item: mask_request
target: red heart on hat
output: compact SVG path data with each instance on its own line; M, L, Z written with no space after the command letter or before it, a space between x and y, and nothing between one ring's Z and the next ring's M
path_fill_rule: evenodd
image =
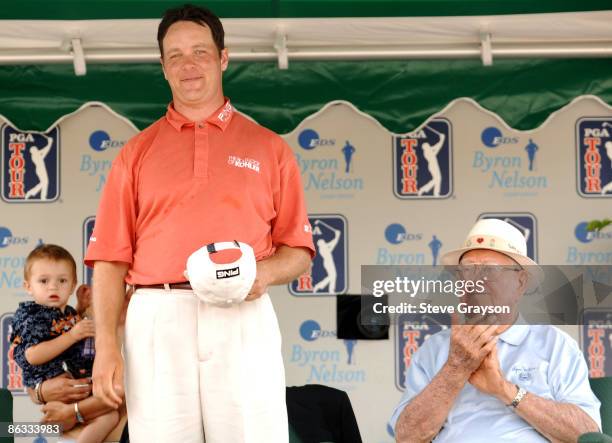
M478 238L475 240L479 243L481 243L485 240L482 238Z

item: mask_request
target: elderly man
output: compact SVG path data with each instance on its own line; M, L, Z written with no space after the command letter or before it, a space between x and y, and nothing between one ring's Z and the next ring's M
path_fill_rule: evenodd
M460 265L463 270L473 274L475 270L486 273L486 298L497 305L502 301L513 307L510 316L494 319L500 325L480 324L458 325L455 318L452 327L429 338L414 356L406 374L406 390L391 419L398 442L511 442L520 443L549 441L562 442L577 441L579 435L600 429L599 402L590 389L586 364L575 340L553 326L519 324L516 305L539 271L538 265L526 256L526 240L517 229L502 220L487 219L478 221L470 232L463 248L444 254L442 264ZM471 303L482 295L473 295Z

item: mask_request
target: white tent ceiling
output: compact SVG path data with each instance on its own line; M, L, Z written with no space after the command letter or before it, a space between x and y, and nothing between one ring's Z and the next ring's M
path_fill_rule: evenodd
M612 11L486 16L438 17L254 19L224 19L226 42L233 60L257 61L278 60L279 67L286 68L290 60L345 60L431 58L481 58L484 64L491 64L495 58L524 57L612 57ZM159 57L156 39L157 19L131 19L127 20L0 20L0 64L74 63L77 74L84 74L86 63L156 62Z

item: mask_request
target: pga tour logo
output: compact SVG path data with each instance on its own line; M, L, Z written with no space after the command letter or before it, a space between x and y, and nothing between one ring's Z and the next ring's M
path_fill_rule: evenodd
M236 268L225 269L216 271L216 278L218 279L222 279L234 277L240 275L240 271L239 267L234 267Z
M338 213L328 215L310 215L309 220L312 229L313 239L316 251L316 255L308 271L289 284L289 290L292 295L301 296L332 295L345 293L348 289L348 224L346 218Z
M447 328L450 323L450 315L446 314L401 314L398 318L395 336L395 354L396 358L395 373L395 379L396 387L401 391L405 391L405 383L406 373L411 363L413 356L417 351L429 337Z
M83 248L83 252L82 256L85 257L91 236L92 238L95 222L95 216L90 216L85 219L83 225L83 236L82 240ZM92 283L93 269L87 266L83 263L83 282L91 287Z
M46 134L20 131L8 125L3 125L2 133L2 200L11 203L36 202L51 202L59 199L59 171L60 167L59 144L59 129L55 128Z
M447 120L438 118L430 121L422 128L405 136L394 137L393 148L394 194L401 199L432 198L448 198L452 193L452 130L451 123Z
M599 198L612 197L612 117L594 117L577 120L576 127L577 182L577 191L582 197Z
M590 378L608 377L612 376L612 309L608 308L601 308L597 309L586 309L583 314L583 319L580 331L582 350L588 366Z
M500 219L510 224L516 228L522 233L526 240L527 246L527 253L528 257L537 262L537 221L535 216L530 213L492 213L484 213L479 216L478 219L489 219L493 218Z
M10 342L10 338L12 331L13 313L5 313L0 319L0 329L2 332L1 350L2 354L2 387L9 390L14 395L26 395L26 388L23 383L23 372L14 359L14 348Z

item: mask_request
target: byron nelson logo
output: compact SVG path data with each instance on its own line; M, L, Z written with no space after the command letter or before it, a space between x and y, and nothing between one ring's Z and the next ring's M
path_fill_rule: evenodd
M235 268L224 269L216 271L216 278L218 279L222 279L234 277L240 275L240 271L239 267L235 267Z
M577 121L576 126L577 186L577 193L583 197L594 198L601 198L612 197L612 117L595 117L593 118L584 118Z
M448 120L437 118L429 121L425 126L418 130L403 136L394 137L393 148L394 193L398 198L405 199L432 198L448 198L452 193L452 142L451 125Z
M40 202L51 202L59 199L59 171L60 167L59 144L59 129L55 128L46 134L20 131L8 125L3 125L2 130L2 199L9 203Z

